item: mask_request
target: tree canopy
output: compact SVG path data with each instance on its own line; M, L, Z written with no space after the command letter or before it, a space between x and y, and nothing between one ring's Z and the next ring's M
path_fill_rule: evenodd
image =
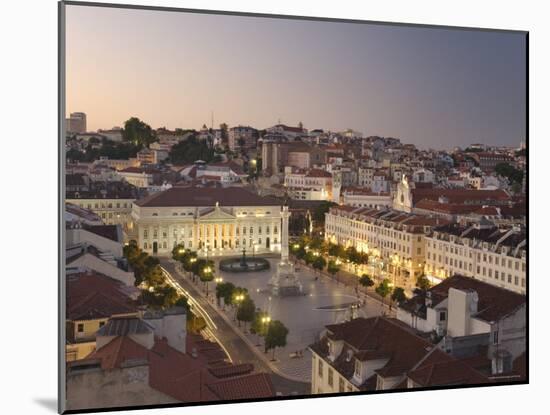
M239 303L237 310L236 317L239 322L244 322L245 324L253 321L256 308L254 301L248 296L244 296L246 297Z
M333 202L327 201L322 201L314 210L312 216L313 220L318 224L324 224L325 220L325 215L329 210L332 207L337 205L338 204Z
M273 359L274 357L276 347L282 347L286 346L287 342L288 329L284 325L283 323L278 320L275 320L270 322L266 335L265 340L265 351L273 350Z
M390 285L390 281L387 279L385 279L376 287L375 292L383 298L385 298L392 290Z
M323 257L319 255L318 257L317 255L313 261L312 265L315 270L322 271L326 265L327 263L327 262L324 257Z
M360 277L359 282L360 284L368 288L373 286L374 285L374 281L373 280L369 275L365 274L364 274Z
M210 148L206 142L198 140L196 136L192 135L188 139L175 144L171 149L169 155L170 161L177 164L187 164L192 163L198 160L202 160L208 163L214 159L215 154L214 149Z
M233 294L236 288L234 284L230 282L223 282L216 285L216 298L219 299L223 298L224 302L224 304L228 305L232 303Z
M495 166L495 172L499 175L503 177L507 178L510 184L518 183L518 184L522 182L524 173L520 170L507 163L500 163Z
M268 313L264 311L259 311L255 313L250 329L252 333L260 336L265 337L267 333L269 325L266 319L269 318Z
M404 289L401 287L395 287L391 295L392 302L393 301L399 303L397 304L401 304L407 299L406 297Z
M431 284L428 278L423 274L422 274L420 275L419 275L416 281L416 287L417 287L422 290L427 290L430 288Z
M340 266L334 260L330 260L328 263L327 270L331 275L334 275L340 271Z
M133 143L134 145L149 146L152 142L156 141L155 133L150 126L136 117L132 117L126 121L125 120L124 127L122 133L123 138L125 141Z

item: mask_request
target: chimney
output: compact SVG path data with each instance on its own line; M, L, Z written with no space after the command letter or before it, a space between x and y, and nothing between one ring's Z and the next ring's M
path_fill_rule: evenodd
M470 335L470 323L471 317L477 313L478 309L478 293L474 290L462 290L450 287L448 297L448 324L447 333L452 337L457 337Z

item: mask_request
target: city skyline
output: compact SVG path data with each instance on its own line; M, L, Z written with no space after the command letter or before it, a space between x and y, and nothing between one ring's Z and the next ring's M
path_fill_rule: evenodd
M89 130L118 126L131 116L137 116L154 127L180 128L199 128L204 124L210 125L211 111L215 117L215 127L222 122L232 125L247 124L262 129L280 122L290 125L302 122L306 128L341 131L349 127L366 135L393 136L425 148L450 148L480 142L491 145L517 146L525 139L525 34L517 32L495 32L295 20L118 9L74 6L67 9L67 112L80 111L89 114ZM96 21L102 21L101 32L97 29Z

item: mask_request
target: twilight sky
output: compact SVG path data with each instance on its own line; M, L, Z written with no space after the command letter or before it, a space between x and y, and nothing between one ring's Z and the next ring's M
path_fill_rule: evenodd
M221 123L250 125L262 129L279 122L294 126L301 120L307 129L319 128L335 131L352 128L368 135L394 136L423 147L450 148L475 142L517 146L526 135L525 74L525 34L305 21L105 8L67 5L67 106L67 112L81 111L87 114L89 131L121 125L131 116L137 116L156 128L199 128L205 123L209 126L213 110L215 128Z

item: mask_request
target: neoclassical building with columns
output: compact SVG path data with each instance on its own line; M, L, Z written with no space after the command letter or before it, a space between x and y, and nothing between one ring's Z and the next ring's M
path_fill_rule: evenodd
M154 255L169 256L174 246L181 244L187 249L195 251L201 256L230 256L241 255L245 248L248 255L271 253L281 253L281 214L282 202L272 197L259 196L239 187L216 188L194 187L181 187L177 186L134 202L132 212L134 227L132 236L143 250Z

